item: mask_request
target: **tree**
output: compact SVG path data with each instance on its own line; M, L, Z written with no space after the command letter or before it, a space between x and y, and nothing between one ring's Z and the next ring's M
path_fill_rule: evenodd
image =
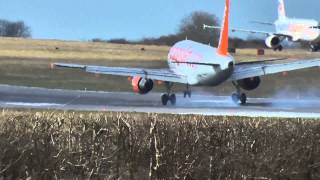
M165 45L172 46L177 42L182 40L186 38L195 41L200 42L206 44L217 45L219 38L219 31L211 29L203 29L203 24L218 26L218 19L215 15L205 12L197 11L182 19L177 33L163 36L156 38L145 38L139 41L128 41L124 39L109 40L108 42L116 43L120 41L122 43L129 43L146 44L161 45Z
M139 44L156 45L166 45L170 46L174 45L174 44L182 39L182 37L181 37L176 34L172 34L172 35L161 36L158 38L145 38L138 42Z
M0 36L11 37L22 37L24 38L31 37L31 31L29 27L22 21L12 22L5 20L1 20L0 18Z
M219 35L219 31L217 30L207 29L203 29L203 24L211 25L216 26L220 23L218 23L218 18L214 15L209 13L200 11L196 11L191 14L183 19L179 28L178 36L185 37L191 40L192 40L206 44L216 45L218 43Z
M178 32L174 34L158 37L160 38L145 38L138 42L138 43L145 44L166 45L171 46L175 44L177 42L182 40L186 38L188 39L207 44L216 45L219 38L218 37L219 34L217 30L207 29L203 29L203 24L214 25L218 25L218 20L216 16L215 15L200 11L195 11L197 12L194 12L190 15L186 17L181 21Z
M115 38L117 39L112 39L108 41L109 43L122 44L131 44L129 41L123 38L117 38L119 39Z
M6 31L8 30L6 30L9 23L9 22L5 20L1 20L0 18L0 36L6 36Z

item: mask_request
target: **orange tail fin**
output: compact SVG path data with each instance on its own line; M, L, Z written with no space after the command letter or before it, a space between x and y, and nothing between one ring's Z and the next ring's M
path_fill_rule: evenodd
M279 0L278 5L278 19L285 19L286 17L286 12L285 7L284 0Z
M230 5L230 0L226 0L225 10L224 14L224 18L222 28L220 34L220 39L218 49L218 54L226 56L228 54L229 42L229 23Z

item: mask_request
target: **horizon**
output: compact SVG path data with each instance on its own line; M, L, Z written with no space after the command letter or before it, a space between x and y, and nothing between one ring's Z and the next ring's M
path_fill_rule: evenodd
M106 39L106 40L123 38L132 41L140 40L144 38L156 38L162 36L176 33L182 19L195 11L202 11L210 13L218 17L220 23L224 8L224 0L218 0L214 1L204 0L198 2L177 0L173 2L167 1L162 1L150 2L146 0L140 0L132 2L126 2L123 0L107 2L100 0L85 0L80 3L74 0L66 1L58 0L54 2L45 2L41 0L33 0L32 2L13 0L8 2L0 1L0 18L12 21L24 21L31 29L32 37L36 39L47 39L87 41L95 38ZM272 22L277 18L277 0L262 0L258 3L254 0L231 0L231 6L230 27L245 28L273 31L273 27L261 26L250 23L250 21L256 20ZM309 3L313 8L320 4L317 0L311 0L307 3L297 0L286 0L286 9L288 17L310 18L320 20L320 14L305 5ZM243 33L231 33L232 37L246 38L251 35ZM302 6L309 10L301 11ZM264 11L266 9L271 11Z

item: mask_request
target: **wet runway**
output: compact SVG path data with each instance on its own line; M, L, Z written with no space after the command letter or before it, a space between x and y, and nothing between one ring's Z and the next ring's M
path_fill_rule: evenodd
M320 98L300 99L257 98L248 98L248 105L242 106L236 105L232 102L230 97L221 96L205 95L201 93L193 92L192 98L183 99L182 94L177 94L177 103L174 107L170 105L165 107L160 102L161 93L152 93L145 95L139 95L129 92L95 92L81 91L59 90L53 90L47 89L0 85L0 107L5 108L47 109L64 110L99 111L113 111L162 113L183 114L219 115L228 116L272 117L290 117L313 118L320 118Z

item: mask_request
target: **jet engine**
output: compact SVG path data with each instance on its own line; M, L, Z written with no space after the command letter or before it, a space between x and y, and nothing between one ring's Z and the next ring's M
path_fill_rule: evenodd
M153 80L140 77L133 77L132 81L131 84L132 82L133 91L140 94L146 94L152 90L154 85L154 84Z
M259 86L261 82L261 81L260 77L255 77L251 78L248 78L237 81L239 86L243 89L248 91L253 90L259 87Z
M276 48L280 46L281 44L281 39L277 36L272 35L268 37L267 37L265 41L266 46L269 48Z

